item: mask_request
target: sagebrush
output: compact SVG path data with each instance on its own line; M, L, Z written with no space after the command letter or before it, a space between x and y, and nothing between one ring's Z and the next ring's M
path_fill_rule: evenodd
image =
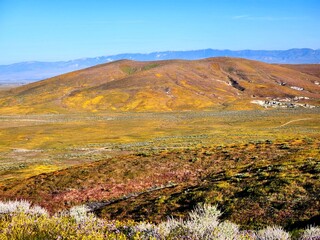
M274 226L265 228L258 231L240 230L238 225L228 221L219 221L221 214L217 207L209 204L198 204L186 219L178 219L170 218L166 221L156 224L145 222L138 222L128 221L124 222L116 221L108 221L97 218L94 214L90 213L90 209L85 206L78 206L74 207L69 210L50 216L45 209L22 200L23 201L16 201L0 202L0 240L31 239L118 239L192 239L245 240L287 240L291 239L290 234L279 227ZM303 231L300 237L301 240L312 240L320 238L320 228L314 226L308 228Z

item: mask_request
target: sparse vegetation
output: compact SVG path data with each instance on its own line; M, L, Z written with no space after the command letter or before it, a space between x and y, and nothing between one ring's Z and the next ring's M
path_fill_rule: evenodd
M200 204L193 210L189 213L189 217L185 219L177 219L171 218L158 224L146 222L137 222L129 221L125 222L115 221L108 221L97 218L84 206L78 206L71 209L51 216L43 209L37 206L30 207L31 204L25 201L15 201L11 202L0 202L0 239L6 240L27 239L193 239L197 240L208 239L230 240L234 239L241 240L291 240L290 234L279 227L269 227L257 231L247 230L240 230L239 226L229 221L222 221L219 219L222 213L214 206L206 204ZM301 232L299 239L304 240L316 239L320 237L320 229L317 227L310 227Z
M152 63L150 64L142 67L142 69L143 71L150 70L150 69L158 67L160 65L157 63Z
M138 68L125 65L121 67L121 70L127 74L129 75L133 74L138 71Z
M319 214L319 200L317 196L317 190L320 186L318 181L319 155L319 141L315 139L291 139L284 142L254 141L250 143L221 146L195 147L188 149L161 150L141 155L140 153L115 157L54 172L38 175L20 182L6 183L0 190L2 199L19 197L31 200L49 209L53 212L80 204L88 204L88 206L101 206L94 209L99 216L110 219L127 220L132 219L139 221L147 219L157 222L163 221L171 212L175 216L182 216L198 202L206 202L219 205L224 211L223 219L232 221L246 228L258 228L268 225L277 224L287 228L294 228L304 226L307 221L311 224L317 221L308 221ZM283 148L284 144L289 147Z

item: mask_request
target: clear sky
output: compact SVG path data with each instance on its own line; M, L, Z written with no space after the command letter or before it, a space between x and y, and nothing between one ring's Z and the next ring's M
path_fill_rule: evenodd
M156 51L175 50L191 50L208 48L237 50L246 49L263 49L267 50L276 49L305 48L320 49L320 0L314 0L0 0L0 64L6 64L23 61L46 61L67 60L85 57L91 57L124 53L144 53Z

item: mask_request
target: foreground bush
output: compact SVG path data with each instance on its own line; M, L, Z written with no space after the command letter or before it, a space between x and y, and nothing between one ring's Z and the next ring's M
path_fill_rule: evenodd
M289 240L290 238L290 237L289 233L285 232L282 228L278 227L266 227L268 228L258 231L257 236L258 239L267 240Z
M319 240L320 238L320 227L310 227L306 229L301 237L301 240Z
M278 227L268 227L259 231L240 231L238 225L228 221L220 222L219 219L221 213L216 206L212 206L207 204L199 205L192 211L186 219L175 219L171 218L157 225L146 222L137 223L133 222L106 221L95 217L86 206L80 206L74 207L67 211L51 216L43 208L36 206L31 206L31 204L25 201L11 201L7 202L0 202L0 239L5 240L28 239L32 240L37 239L116 239L200 239L235 240L286 240L291 239L290 234ZM310 227L302 233L300 240L313 240L320 239L320 228L316 227Z

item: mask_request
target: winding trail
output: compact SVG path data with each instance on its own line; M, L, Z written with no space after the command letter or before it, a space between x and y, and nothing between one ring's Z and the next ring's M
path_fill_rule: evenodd
M292 120L281 125L276 128L278 128L283 127L291 123L301 121L310 120L314 118L302 118L304 119L300 119Z

